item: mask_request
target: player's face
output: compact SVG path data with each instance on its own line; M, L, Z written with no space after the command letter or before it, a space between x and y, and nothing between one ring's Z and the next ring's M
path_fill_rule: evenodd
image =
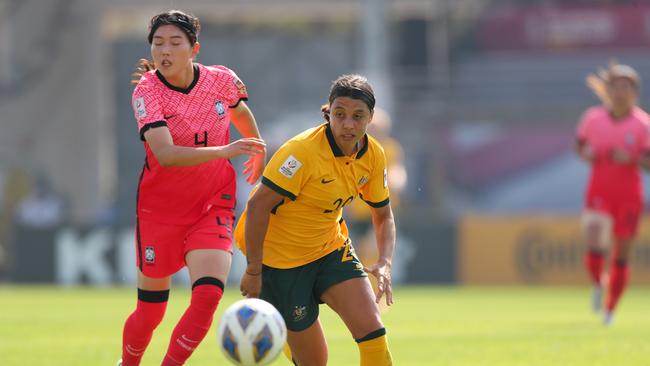
M158 28L154 34L151 46L151 53L157 69L167 78L173 77L181 72L191 64L194 57L198 51L198 41L193 47L185 33L175 25L163 25Z
M352 154L355 150L356 145L366 133L367 127L372 118L372 114L367 105L362 100L345 97L339 97L334 100L330 106L330 125L336 142L346 155Z
M617 77L610 82L608 86L608 91L612 101L615 107L628 108L632 106L636 103L637 97L637 90L635 86L632 81L626 78L622 77Z

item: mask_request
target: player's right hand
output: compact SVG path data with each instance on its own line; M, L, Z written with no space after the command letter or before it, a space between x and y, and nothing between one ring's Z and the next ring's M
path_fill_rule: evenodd
M586 161L590 162L594 162L595 158L595 154L591 146L587 144L584 144L580 149L580 156Z
M258 298L261 292L262 282L262 276L261 271L256 273L250 272L247 269L242 276L240 283L240 289L242 296L249 298Z
M632 158L631 156L626 150L618 148L615 148L611 150L610 155L612 160L617 163L622 164L628 164L632 162Z
M377 280L377 291L375 300L378 305L383 295L385 295L386 301L386 305L390 306L393 304L392 291L392 287L391 264L381 261L379 261L373 265L369 267L364 267L364 271L368 273L373 275Z
M258 138L242 138L231 143L227 145L222 146L221 149L224 158L228 159L234 157L241 155L246 155L253 156L265 152L266 145L264 141Z

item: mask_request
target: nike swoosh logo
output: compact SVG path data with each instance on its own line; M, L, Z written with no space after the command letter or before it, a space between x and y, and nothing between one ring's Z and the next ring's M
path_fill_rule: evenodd
M327 184L333 182L335 179L328 180L322 179L321 178L321 183L323 184Z
M167 115L169 116L164 116L165 119L169 119L174 117L177 115Z
M181 340L182 339L185 341L192 343L199 343L199 341L195 341L190 339L185 335L184 334L181 336Z

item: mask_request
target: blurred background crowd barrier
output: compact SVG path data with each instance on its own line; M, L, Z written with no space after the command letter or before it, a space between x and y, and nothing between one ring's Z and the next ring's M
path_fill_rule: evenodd
M319 106L325 102L331 80L344 73L357 72L367 75L377 90L379 104L393 119L392 137L400 143L407 177L396 211L399 234L395 271L401 283L534 284L574 284L586 280L582 270L578 219L588 170L572 153L575 124L586 107L598 103L583 84L585 76L614 59L635 67L645 81L650 79L650 1L362 0L353 1L279 0L190 0L181 2L139 0L0 0L0 280L11 282L89 283L101 286L135 280L133 232L136 188L144 156L131 108L131 74L139 58L148 57L147 24L153 14L176 6L198 15L202 22L200 63L223 64L235 70L249 88L250 104L272 153L285 139L321 121ZM650 284L650 223L644 219L633 262L633 283ZM242 209L249 190L240 189L238 210ZM236 259L233 278L241 271L241 257ZM642 89L641 106L650 97Z

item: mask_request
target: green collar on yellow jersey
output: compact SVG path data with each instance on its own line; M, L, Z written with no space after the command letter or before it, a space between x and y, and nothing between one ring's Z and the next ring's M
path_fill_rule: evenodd
M326 126L325 131L329 145L335 157L344 157L345 155L337 144L334 137L329 123L327 123ZM367 151L369 146L369 142L368 135L364 133L364 146L357 153L355 159L360 159Z

